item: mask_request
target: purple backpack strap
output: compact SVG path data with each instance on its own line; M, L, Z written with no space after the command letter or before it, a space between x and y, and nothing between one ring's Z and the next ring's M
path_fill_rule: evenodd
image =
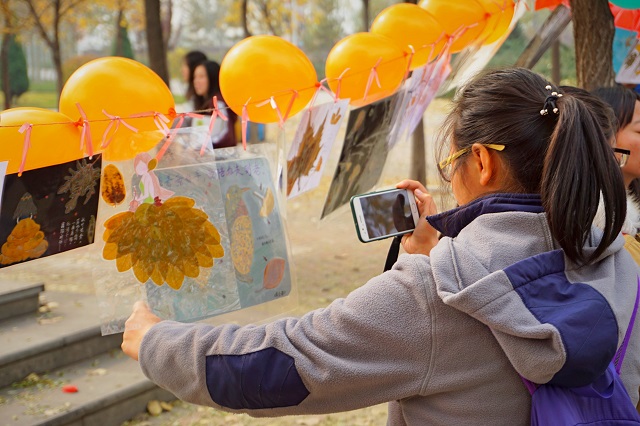
M614 356L614 363L616 371L619 375L622 365L634 325L640 299L640 276L638 280L636 296L634 307L622 344L616 352ZM533 395L538 386L532 382L520 375L522 381L531 395Z
M631 317L629 324L626 331L625 336L622 343L620 347L617 351L614 357L614 362L616 371L619 375L621 370L626 351L634 325L639 303L640 295L640 277L638 277L638 288L636 296L634 308Z

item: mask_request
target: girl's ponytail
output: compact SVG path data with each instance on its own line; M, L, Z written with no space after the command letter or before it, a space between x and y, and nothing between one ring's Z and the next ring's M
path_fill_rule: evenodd
M583 100L569 94L557 99L557 116L549 110L549 116L543 118L557 121L550 137L542 170L540 193L552 235L558 242L568 258L577 263L588 263L598 258L616 238L620 231L626 215L625 191L622 176L611 149L608 139L599 123L600 119ZM591 233L592 223L597 211L600 200L604 203L605 221L602 237L595 251L588 255L584 252L584 246Z

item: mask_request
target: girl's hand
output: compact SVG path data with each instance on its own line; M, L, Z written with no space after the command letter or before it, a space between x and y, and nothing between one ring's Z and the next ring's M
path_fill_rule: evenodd
M134 359L138 360L141 343L145 335L151 327L162 320L153 313L145 302L139 301L134 304L132 314L125 323L125 328L123 336L123 342L121 347L125 354Z
M426 221L426 216L437 214L437 207L432 197L421 183L413 180L404 180L396 185L397 188L410 190L414 193L420 217L415 229L412 233L406 234L402 237L402 245L405 251L410 254L422 254L429 255L430 251L438 242L437 231Z

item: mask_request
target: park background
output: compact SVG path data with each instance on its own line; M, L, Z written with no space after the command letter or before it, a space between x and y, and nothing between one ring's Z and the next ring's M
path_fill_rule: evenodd
M324 76L324 61L334 44L347 35L368 29L375 16L386 7L398 2L381 0L349 2L335 0L255 1L174 0L135 2L111 0L63 0L55 2L35 0L2 0L2 47L0 51L0 80L3 87L1 100L6 108L25 106L56 109L60 90L67 78L83 64L96 58L112 55L131 58L146 64L163 77L173 92L177 104L184 102L185 85L180 80L180 65L183 54L197 48L219 62L235 43L249 35L268 34L278 35L300 47L314 64L320 81ZM381 271L388 246L386 241L362 245L357 239L350 214L344 209L323 220L319 218L339 152L337 142L319 188L287 202L287 224L299 289L298 314L326 305L336 298L344 296ZM172 410L157 417L142 414L127 424L134 425L379 425L386 424L386 405L351 412L321 416L299 416L282 419L253 419L177 402ZM573 28L570 24L532 68L557 84L578 84ZM533 11L533 2L529 10L519 21L506 41L488 63L487 68L513 65L550 16L551 10ZM439 185L432 155L438 128L448 108L453 91L442 91L426 112L423 131L426 150L426 180L430 190L438 192ZM82 266L59 263L55 256L40 263L48 272L47 288L59 291L92 292L93 288ZM390 153L379 187L389 187L413 172L411 140L401 141ZM283 131L276 124L267 126L267 140L276 140L284 131L286 141L291 142L299 118L294 117L286 122ZM14 274L10 268L3 270L3 277L27 280L35 278L24 267ZM438 200L443 207L450 201L445 191ZM158 50L165 57L165 64L158 64ZM155 19L149 19L149 8L156 10ZM336 140L341 141L344 135L344 127Z

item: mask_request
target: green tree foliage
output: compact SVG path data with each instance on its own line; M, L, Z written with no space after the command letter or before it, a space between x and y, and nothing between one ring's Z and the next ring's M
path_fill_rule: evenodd
M5 96L11 97L12 103L29 89L29 80L27 70L27 64L25 55L22 46L13 33L8 36L8 63L9 93L5 93Z
M118 25L118 33L114 42L112 53L115 56L119 56L131 59L135 59L133 50L130 39L128 35L128 27L125 23L125 25Z

